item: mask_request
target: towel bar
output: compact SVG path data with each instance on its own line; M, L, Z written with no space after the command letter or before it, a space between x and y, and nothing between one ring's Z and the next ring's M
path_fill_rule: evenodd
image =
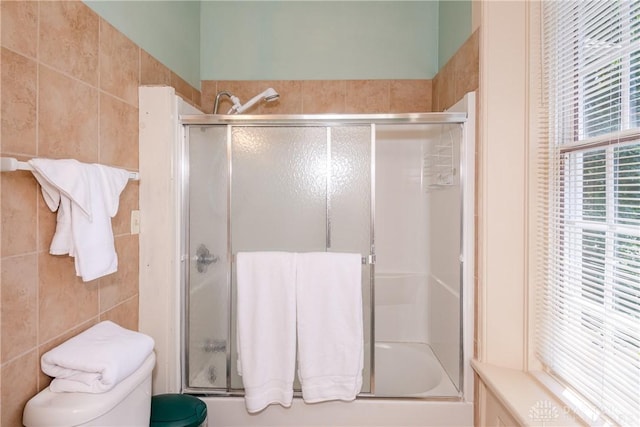
M0 171L3 172L13 171L20 170L24 170L33 171L33 168L26 162L18 161L17 159L9 157L0 157ZM139 180L139 173L129 171L129 179L135 181Z
M371 255L361 257L361 261L362 265L374 265L376 262L376 258L375 254L369 254ZM236 263L236 254L232 254L232 263ZM194 257L194 260L197 260L197 257ZM217 257L216 260L217 262Z

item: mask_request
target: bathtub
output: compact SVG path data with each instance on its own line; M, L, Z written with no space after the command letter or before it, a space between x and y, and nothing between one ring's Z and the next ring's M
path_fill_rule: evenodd
M360 397L352 402L330 402L307 404L299 397L295 397L291 408L284 408L278 405L271 405L258 414L247 414L243 397L201 397L208 407L209 427L269 426L322 427L348 427L419 426L424 427L473 426L473 405L458 399L458 392L428 345L417 343L400 343L382 342L376 344L376 372L375 377L376 397ZM401 393L408 399L384 397ZM450 397L452 400L436 400L443 397Z
M383 397L387 396L394 397L417 397L421 398L436 397L459 397L459 392L442 366L429 345L422 343L411 343L377 342L375 346L375 395Z
M245 426L268 427L373 427L461 427L473 425L473 404L468 402L435 401L408 399L375 399L359 398L352 402L326 402L306 405L301 398L295 397L290 408L284 408L278 405L271 405L258 414L248 414L242 397L200 397L208 406L208 427L236 427Z

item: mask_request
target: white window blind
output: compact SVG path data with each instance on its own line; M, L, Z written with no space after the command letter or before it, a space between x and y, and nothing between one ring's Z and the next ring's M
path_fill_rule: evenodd
M547 370L589 401L606 417L620 425L638 426L640 422L640 1L547 1L543 2L543 41L544 83L548 115L548 143L539 164L548 189L540 194L541 244L540 294L537 303L537 354Z

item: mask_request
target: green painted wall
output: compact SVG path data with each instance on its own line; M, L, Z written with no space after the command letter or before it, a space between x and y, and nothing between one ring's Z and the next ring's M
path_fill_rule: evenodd
M439 0L438 39L438 64L441 69L446 63L461 46L471 34L472 7L471 0Z
M186 0L154 1L84 0L86 4L148 52L195 87L199 89L201 80L218 79L240 80L353 79L431 79L471 34L471 0L377 1L241 1Z
M438 70L438 1L203 1L201 8L201 76L202 80L215 79L249 80L266 79L424 79L434 77Z
M138 45L196 88L200 89L200 12L201 2L185 0L171 1L132 1L110 0L87 0L83 2Z

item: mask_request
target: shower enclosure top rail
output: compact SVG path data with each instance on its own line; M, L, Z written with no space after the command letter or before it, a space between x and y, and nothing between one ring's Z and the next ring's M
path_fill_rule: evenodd
M305 114L283 115L276 114L260 115L180 115L180 122L185 125L211 125L216 124L257 125L301 125L308 126L334 124L338 125L369 124L439 124L464 123L467 119L467 113L439 113L410 113L388 114Z

